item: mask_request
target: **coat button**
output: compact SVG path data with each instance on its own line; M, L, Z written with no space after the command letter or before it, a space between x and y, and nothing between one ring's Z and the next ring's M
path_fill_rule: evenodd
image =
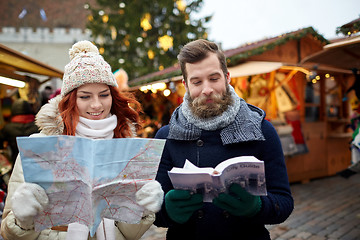
M198 213L198 218L200 219L204 217L204 213L203 210L199 210Z
M196 144L198 145L196 146L202 147L204 143L202 140L198 140Z
M229 218L230 216L230 214L226 211L225 211L222 213L224 218Z
M280 208L278 204L276 202L275 207L275 208L278 212L280 209Z

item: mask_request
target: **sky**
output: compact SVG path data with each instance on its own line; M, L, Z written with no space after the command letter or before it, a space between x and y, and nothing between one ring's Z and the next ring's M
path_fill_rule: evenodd
M328 40L344 36L342 34L336 35L336 28L360 17L360 0L220 0L203 0L203 6L200 12L194 15L196 18L209 15L213 15L212 21L206 25L209 34L208 39L222 45L222 50L226 50L238 47L246 43L253 42L276 36L311 26L316 31Z

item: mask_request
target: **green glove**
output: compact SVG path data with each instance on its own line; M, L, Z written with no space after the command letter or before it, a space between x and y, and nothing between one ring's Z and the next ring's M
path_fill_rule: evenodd
M184 190L176 190L172 189L165 196L165 206L168 214L171 219L176 222L182 224L189 220L194 211L201 208L203 204L203 199L201 194L191 194L190 191Z
M252 195L249 193L239 185L234 183L230 186L229 190L229 194L223 193L219 194L216 198L213 199L213 204L227 211L231 214L237 216L252 217L260 211L262 203L260 197Z

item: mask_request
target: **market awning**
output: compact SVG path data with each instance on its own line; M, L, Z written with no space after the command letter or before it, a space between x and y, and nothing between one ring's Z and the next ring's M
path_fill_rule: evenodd
M251 61L241 64L237 65L233 67L228 68L228 69L230 73L230 77L234 78L236 77L249 76L254 75L271 72L278 69L282 67L284 65L280 62L275 62L255 61Z
M16 51L1 44L0 45L0 76L4 76L23 81L26 81L27 77L24 75L29 74L34 74L43 76L52 77L62 78L63 72L28 56Z
M307 57L302 60L301 64L311 63L314 64L322 64L338 68L345 69L349 69L356 68L360 69L360 36L354 38L348 39L330 44L324 46L323 50Z

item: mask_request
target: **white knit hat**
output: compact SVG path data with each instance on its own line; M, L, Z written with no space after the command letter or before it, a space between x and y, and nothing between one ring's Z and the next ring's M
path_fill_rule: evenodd
M106 62L100 54L96 46L88 41L85 40L75 43L69 51L70 61L65 67L61 92L61 96L63 97L74 89L84 84L91 83L103 83L112 86L117 87L117 83L113 73L112 73L110 65Z

